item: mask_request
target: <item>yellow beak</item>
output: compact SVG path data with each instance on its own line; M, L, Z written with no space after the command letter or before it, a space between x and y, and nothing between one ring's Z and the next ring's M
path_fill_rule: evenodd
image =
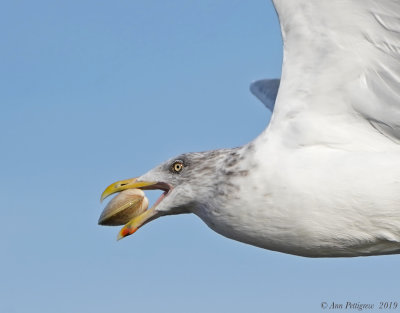
M160 212L156 211L154 207L149 209L131 219L120 231L118 235L117 240L119 240L134 233L136 230L146 223L162 215ZM104 191L101 196L100 202L109 196L113 194L124 190L133 188L138 189L157 184L157 182L137 181L137 178L131 178L133 179L122 180L114 183L108 186Z
M130 179L118 181L108 186L104 191L101 196L100 202L101 200L101 203L104 199L113 194L127 189L137 188L138 189L156 184L156 182L137 181L137 178L134 178Z
M160 211L156 211L154 207L152 207L139 215L135 217L124 226L120 231L117 237L117 240L119 240L134 233L137 230L143 225L148 222L160 216L161 216Z

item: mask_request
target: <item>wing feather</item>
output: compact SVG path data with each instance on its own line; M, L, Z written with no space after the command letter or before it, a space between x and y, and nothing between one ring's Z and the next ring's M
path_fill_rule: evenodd
M272 113L274 108L274 107L279 87L280 81L280 79L262 79L264 80L260 80L253 82L250 86L250 90Z
M284 44L284 57L281 81L273 115L267 132L276 133L283 138L291 137L295 143L300 145L357 141L367 141L374 137L383 135L395 141L400 141L400 0L273 0L274 4L279 16Z

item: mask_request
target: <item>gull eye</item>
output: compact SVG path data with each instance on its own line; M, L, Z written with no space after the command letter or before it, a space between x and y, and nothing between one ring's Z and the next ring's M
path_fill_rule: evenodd
M174 173L178 173L181 172L184 166L183 162L179 160L178 160L173 163L171 168Z

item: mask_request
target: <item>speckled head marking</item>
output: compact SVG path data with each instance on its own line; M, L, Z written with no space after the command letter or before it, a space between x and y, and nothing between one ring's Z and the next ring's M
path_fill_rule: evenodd
M175 214L191 212L198 205L204 206L206 202L213 200L216 202L218 197L229 197L240 192L240 184L236 182L238 178L247 176L250 170L249 166L250 162L246 162L246 158L249 158L251 154L245 154L248 150L244 147L238 148L214 150L210 151L182 154L170 159L138 178L139 180L148 181L158 181L168 183L171 187L171 191L165 199L157 206L157 210L162 211L166 214ZM177 167L180 171L175 171Z
M209 211L217 212L221 206L229 206L230 201L235 201L239 199L242 181L241 179L249 174L252 156L244 146L239 148L214 150L202 152L181 154L164 162L140 177L117 182L109 186L103 194L103 198L115 192L117 192L131 188L150 189L162 189L164 193L151 208L142 213L127 223L120 233L120 238L131 234L137 229L149 221L163 215L169 215L194 212L199 215Z

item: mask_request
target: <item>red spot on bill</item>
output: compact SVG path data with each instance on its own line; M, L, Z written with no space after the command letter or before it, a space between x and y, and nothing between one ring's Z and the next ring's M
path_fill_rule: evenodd
M130 235L131 235L136 232L138 228L132 227L123 227L119 233L118 238L118 240Z

